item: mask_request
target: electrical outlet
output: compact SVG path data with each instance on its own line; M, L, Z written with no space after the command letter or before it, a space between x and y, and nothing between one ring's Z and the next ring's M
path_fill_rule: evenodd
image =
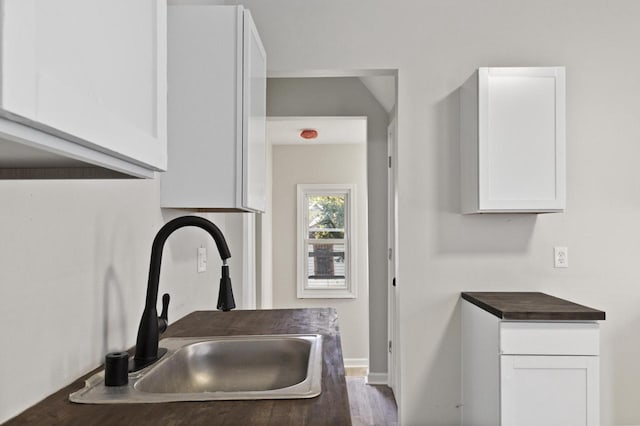
M207 254L206 247L199 247L197 251L197 272L200 273L205 272L207 268Z
M568 247L554 247L554 268L568 268Z

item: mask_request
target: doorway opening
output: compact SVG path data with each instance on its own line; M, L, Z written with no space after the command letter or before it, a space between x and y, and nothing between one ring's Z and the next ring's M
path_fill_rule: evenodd
M257 245L256 301L258 308L288 308L308 306L335 306L338 311L346 368L361 369L370 384L388 384L399 399L399 342L395 342L398 311L396 307L395 266L397 259L395 244L395 136L397 109L397 70L368 70L349 72L298 72L270 74L267 85L268 146L267 189L267 214L257 215L256 227ZM306 222L304 232L300 232L300 209L305 205L298 202L298 184L330 185L354 184L358 170L364 180L355 185L355 207L359 212L349 232L345 230L342 222L333 224L331 230L321 229L320 222ZM304 130L320 130L317 139L327 134L316 120L339 122L366 118L365 142L359 145L337 135L332 144L313 144L313 138L306 145L299 145L300 133ZM285 137L276 133L275 128L287 121L294 127L288 133L296 140L285 143ZM317 293L319 297L298 297L300 288L305 282L312 294ZM347 291L345 282L349 269L354 280L355 293ZM308 239L319 235L331 237L331 243ZM320 283L338 290L326 298L331 289L312 288ZM348 251L355 246L356 258L349 263ZM358 239L348 243L343 240L345 233ZM307 196L307 209L322 208L317 205L309 207Z

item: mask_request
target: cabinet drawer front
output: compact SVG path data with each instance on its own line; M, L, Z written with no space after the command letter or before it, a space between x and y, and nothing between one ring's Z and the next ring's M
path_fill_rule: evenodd
M595 323L540 322L500 322L500 354L547 355L599 355L599 325Z

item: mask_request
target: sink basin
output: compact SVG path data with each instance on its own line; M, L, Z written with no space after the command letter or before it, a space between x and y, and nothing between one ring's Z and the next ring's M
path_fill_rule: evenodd
M305 380L309 364L310 344L307 340L298 338L253 339L215 340L189 344L179 349L170 357L151 370L135 384L135 388L141 392L158 393L244 392L251 391L266 391L285 388L298 384Z
M129 384L121 387L108 387L104 385L104 370L87 379L84 388L68 396L72 402L85 403L143 403L183 401L311 398L320 394L322 369L322 339L320 335L261 335L256 336L201 337L197 338L168 338L161 340L159 346L168 349L167 354L154 364L140 371L129 374Z

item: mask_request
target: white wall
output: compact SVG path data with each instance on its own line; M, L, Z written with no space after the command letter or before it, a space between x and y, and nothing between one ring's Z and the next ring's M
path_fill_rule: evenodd
M369 286L369 373L387 373L387 259L387 136L388 114L375 98L358 78L272 78L268 80L267 91L267 115L272 116L367 116L367 122L367 178L368 208Z
M450 425L460 422L460 321L459 292L465 290L539 290L608 311L608 318L602 325L602 425L640 424L640 406L637 401L640 378L640 254L640 168L637 163L640 156L640 57L638 53L640 3L636 0L605 2L598 0L454 0L446 1L424 0L326 0L319 3L295 0L241 0L252 12L268 54L270 70L399 68L398 140L399 246L398 293L401 307L402 369L400 412L402 424ZM567 66L568 208L564 214L463 216L459 214L458 88L478 66L512 66L559 65ZM570 268L557 270L552 267L554 245L570 246Z
M164 222L189 212L159 209L159 180L51 181L0 181L0 323L2 327L2 350L0 356L0 423L101 364L107 351L126 349L134 345L139 321L144 305L152 240ZM221 262L212 239L201 229L185 228L175 232L166 243L160 282L160 295L168 291L172 297L169 312L170 323L196 309L215 309ZM204 214L226 233L232 256L230 263L235 290L241 289L241 266L236 255L242 253L242 239L237 237L242 228L241 215L221 214ZM196 251L202 243L208 250L208 269L206 273L196 274ZM237 302L242 294L236 294Z
M332 307L337 308L343 353L346 363L350 360L363 360L366 367L369 353L369 311L367 210L366 144L344 144L338 145L296 146L290 145L273 145L272 153L273 163L273 272L274 276L273 293L273 308ZM356 184L356 218L356 261L355 268L357 276L357 299L298 299L296 294L297 288L297 227L297 217L296 186L300 183L339 184Z

